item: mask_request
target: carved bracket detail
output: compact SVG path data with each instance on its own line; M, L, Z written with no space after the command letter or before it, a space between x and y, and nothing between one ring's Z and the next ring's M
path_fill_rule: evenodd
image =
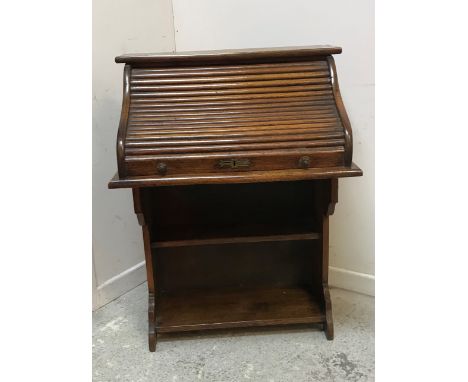
M136 213L139 225L143 227L144 226L146 225L145 218L144 219L144 214L142 213Z
M333 178L331 179L330 180L330 199L326 213L326 216L334 215L333 214L335 210L335 206L338 201L338 180L337 178Z

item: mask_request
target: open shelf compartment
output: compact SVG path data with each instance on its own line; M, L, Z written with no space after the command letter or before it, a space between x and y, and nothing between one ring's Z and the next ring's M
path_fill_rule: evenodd
M265 326L282 324L321 323L325 321L325 315L322 298L308 288L294 287L281 287L267 288L240 288L236 289L228 288L213 290L196 290L162 294L155 326L159 332L172 332L189 331L205 329L215 329L254 326Z
M149 218L152 248L158 248L251 242L250 243L269 241L298 240L314 240L319 238L320 225L314 210L314 188L311 181L291 182L227 185L199 185L195 186L147 189L146 199L151 211Z
M151 257L156 288L155 303L155 328L158 333L192 331L209 329L296 324L326 324L326 309L322 278L322 249L323 233L322 226L323 210L319 207L324 184L320 181L301 181L226 185L201 185L148 188L143 190L142 201L145 207L145 217L149 230Z

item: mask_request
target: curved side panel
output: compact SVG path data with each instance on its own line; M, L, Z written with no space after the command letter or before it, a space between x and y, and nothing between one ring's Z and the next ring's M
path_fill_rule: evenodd
M124 68L123 89L123 95L121 116L119 126L117 137L117 155L118 169L119 177L122 178L126 176L125 161L125 143L130 103L130 78L131 66L127 64Z
M344 106L339 87L338 80L334 59L331 55L327 59L330 71L333 91L334 96L336 105L343 125L345 130L345 150L344 161L346 166L351 166L352 162L353 146L352 135L352 131L351 124Z

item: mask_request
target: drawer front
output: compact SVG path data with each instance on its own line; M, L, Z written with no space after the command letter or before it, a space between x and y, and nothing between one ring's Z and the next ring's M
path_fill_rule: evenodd
M188 175L253 171L263 171L308 168L342 166L344 162L344 150L340 148L330 148L330 149L257 152L230 153L203 155L192 155L160 157L153 157L142 159L126 159L127 174L131 176L147 175L165 176Z

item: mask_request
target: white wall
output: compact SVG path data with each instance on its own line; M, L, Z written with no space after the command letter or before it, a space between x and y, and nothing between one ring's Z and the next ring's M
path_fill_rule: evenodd
M116 163L115 144L122 99L123 65L114 63L114 57L123 53L174 50L174 33L171 0L93 0L93 172L93 271L95 275L96 288L93 301L94 308L104 304L145 280L144 257L141 229L137 222L133 209L131 190L107 190L107 183L117 170Z
M330 282L335 285L373 295L374 253L374 7L372 0L335 0L319 1L295 0L175 0L141 0L93 0L93 265L97 288L94 306L100 306L142 282L145 278L143 248L140 228L133 212L131 192L127 190L107 190L107 182L116 170L115 142L121 106L123 66L114 63L114 56L124 53L199 50L322 44L335 44L343 47L343 54L335 56L342 94L353 127L354 139L354 160L364 171L364 177L341 180L339 195L340 201L331 220Z
M332 0L322 1L300 0L173 0L176 51L325 44L337 45L343 47L343 54L335 56L341 92L353 127L354 149L353 159L364 171L364 177L340 180L339 199L335 214L331 219L330 269L330 280L332 284L370 294L374 293L374 65L374 4L372 0Z

